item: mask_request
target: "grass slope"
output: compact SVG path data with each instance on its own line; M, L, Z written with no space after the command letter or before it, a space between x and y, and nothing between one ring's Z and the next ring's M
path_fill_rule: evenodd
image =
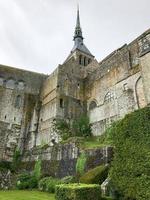
M12 191L0 191L0 200L55 200L54 195L52 194L36 191L23 191L16 190Z

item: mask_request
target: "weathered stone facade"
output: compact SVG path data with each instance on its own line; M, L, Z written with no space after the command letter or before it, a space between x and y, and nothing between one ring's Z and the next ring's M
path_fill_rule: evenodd
M77 118L84 113L89 116L94 136L102 135L105 130L112 122L121 118L125 115L135 110L146 106L150 104L150 30L147 31L128 45L125 45L115 51L99 63L85 46L83 40L78 13L77 23L74 38L75 44L73 49L64 63L58 66L56 70L49 76L5 66L0 65L0 159L11 160L13 152L16 147L20 148L21 152L28 151L33 149L38 146L47 144L52 147L54 140L57 144L61 138L53 131L53 121L56 119L65 119L70 121ZM46 160L52 160L50 151ZM39 156L33 156L34 160ZM56 156L53 157L57 160Z

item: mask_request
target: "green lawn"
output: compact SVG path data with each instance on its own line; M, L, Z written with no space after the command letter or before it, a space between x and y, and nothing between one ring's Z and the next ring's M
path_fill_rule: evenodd
M0 200L55 200L54 195L55 194L51 194L37 191L27 191L15 190L13 191L0 191Z

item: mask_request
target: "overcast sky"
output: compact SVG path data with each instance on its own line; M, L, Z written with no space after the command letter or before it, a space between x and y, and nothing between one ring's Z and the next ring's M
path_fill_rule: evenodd
M75 26L77 1L75 0L0 0L0 63L3 64L39 72L48 74L53 71L56 67L64 61L70 52L73 46L73 35ZM85 44L98 61L102 60L107 55L124 44L130 42L145 31L150 28L150 0L78 0L80 7L80 13L81 23Z

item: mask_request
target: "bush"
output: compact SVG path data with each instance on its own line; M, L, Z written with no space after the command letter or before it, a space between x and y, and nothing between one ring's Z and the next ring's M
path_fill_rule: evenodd
M92 135L92 131L90 123L88 116L83 115L82 114L79 118L73 121L72 128L75 136L84 137L88 137Z
M141 200L150 199L150 108L148 107L143 109L138 110L125 116L125 118L119 121L110 131L109 136L113 143L114 149L114 158L111 164L110 177L115 190L120 194L118 195L124 195L124 199L136 199Z
M4 160L0 161L0 171L3 171L12 170L12 167L11 162L7 161L2 161Z
M92 169L87 172L80 178L80 182L82 183L91 184L102 184L106 179L108 175L108 166L107 166L102 165L97 167L93 169Z
M51 177L46 177L42 179L39 181L38 187L40 191L46 191L52 193L56 192L55 191L55 186L61 183L61 180Z
M78 184L62 184L64 185L60 185L56 186L56 191L55 196L56 200L101 200L101 190L99 185L94 185Z
M63 119L56 119L58 120L54 120L53 123L53 131L57 133L59 135L60 135L63 140L67 140L70 136L71 138L71 130L70 123Z
M35 176L32 175L28 173L22 173L24 174L20 174L17 180L17 185L15 186L19 189L30 189L37 188L38 182L38 181Z
M61 182L64 184L75 183L76 182L76 178L72 176L67 176L63 178L62 177Z

